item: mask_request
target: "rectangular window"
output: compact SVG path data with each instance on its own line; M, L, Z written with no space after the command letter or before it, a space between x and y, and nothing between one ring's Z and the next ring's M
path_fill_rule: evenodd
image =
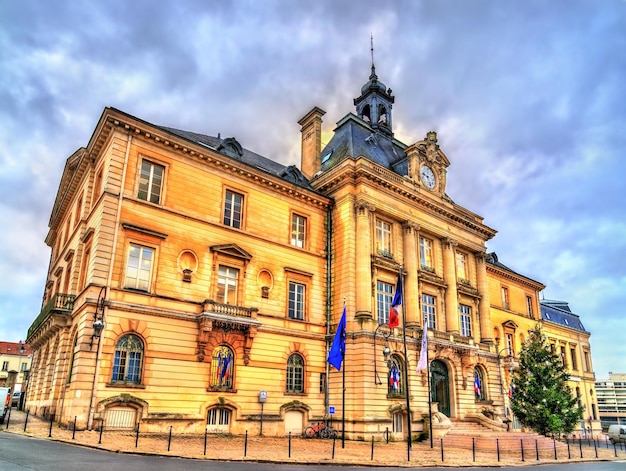
M218 272L217 291L217 301L224 304L237 305L237 291L239 270L225 266L219 266Z
M304 320L305 296L305 285L303 284L293 282L289 282L289 294L288 317L291 319L300 320Z
M585 371L591 371L590 357L588 351L584 351L584 357L585 367Z
M320 393L324 393L326 389L326 373L320 373L319 391Z
M467 337L471 337L472 333L471 328L471 311L469 306L460 304L459 308L460 314L460 319L461 335Z
M26 371L27 367L27 363L26 362L22 362L21 364L21 368L20 371L22 372Z
M392 284L386 283L381 281L377 281L377 289L376 293L377 301L377 316L378 324L387 324L389 320L389 313L391 305L393 298L393 290L394 288Z
M509 356L514 356L514 346L513 335L510 333L506 333L506 345L507 351Z
M430 271L434 271L433 252L433 244L431 240L420 236L419 240L420 254L420 258L421 268Z
M243 206L243 195L227 190L225 196L223 224L240 230L242 226Z
M8 367L9 363L8 361L3 361L2 367L2 371L8 371Z
M154 250L150 248L131 243L128 259L126 273L125 287L145 291L149 291L151 274L154 256Z
M467 262L467 258L466 254L460 252L456 252L457 279L459 282L469 284L469 278Z
M307 219L304 217L296 214L292 214L291 229L291 245L301 248L305 248L306 232L306 227Z
M560 355L563 367L567 369L568 365L566 353L566 348L563 346L561 346L560 349Z
M533 300L531 296L526 296L527 314L529 318L533 318L534 317L533 310Z
M570 351L571 363L573 371L574 370L578 370L577 360L576 355L576 350L575 348L571 348Z
M436 330L436 306L435 302L436 298L434 296L423 294L422 297L423 325L433 330Z
M506 287L501 287L502 308L509 310L509 295L508 288Z
M144 200L157 204L161 203L160 202L164 171L164 167L146 160L143 160L141 165L138 198Z
M391 238L392 230L391 225L387 222L377 219L376 222L376 247L378 255L388 258L392 258L392 253Z

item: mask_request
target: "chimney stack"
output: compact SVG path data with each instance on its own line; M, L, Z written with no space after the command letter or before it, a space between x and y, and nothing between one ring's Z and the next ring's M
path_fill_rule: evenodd
M322 122L322 117L326 112L318 107L314 107L301 119L297 123L301 125L302 144L301 149L301 170L303 174L307 179L311 179L321 168L321 144Z

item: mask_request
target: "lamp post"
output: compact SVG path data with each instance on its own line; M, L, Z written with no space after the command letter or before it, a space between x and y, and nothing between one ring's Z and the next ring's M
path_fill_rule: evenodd
M408 359L406 349L406 326L404 326L403 337L404 352L405 356L403 368L401 372L397 367L396 363L393 359L392 352L388 344L388 340L391 334L391 330L387 324L379 324L375 330L374 335L374 364L375 384L381 385L382 383L377 370L377 361L376 357L377 351L377 345L376 338L381 334L385 341L382 352L385 363L389 371L395 366L398 375L402 374L402 381L404 385L406 405L407 423L407 456L410 461L410 451L412 443L411 422L411 412L409 400ZM389 388L389 381L386 387Z
M504 421L507 425L507 431L509 431L509 425L512 420L513 419L509 419L510 409L509 410L508 400L510 389L510 384L508 390L505 390L505 386L503 381L502 368L503 359L508 361L509 374L512 371L514 363L514 358L512 350L509 346L506 346L497 352L498 367L500 375L501 391L504 394L503 401L505 409L505 417ZM508 354L504 356L501 354L506 351Z
M94 339L98 340L95 360L94 365L94 373L89 408L87 428L91 430L92 429L94 414L94 408L93 403L95 394L98 366L98 362L100 351L100 338L105 325L104 322L106 295L106 286L102 286L100 290L93 318L92 330L93 328L90 344L90 351L92 348Z

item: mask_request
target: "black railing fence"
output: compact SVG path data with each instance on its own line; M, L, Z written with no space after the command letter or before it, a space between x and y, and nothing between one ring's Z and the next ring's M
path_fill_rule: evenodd
M571 436L561 439L529 436L515 433L501 434L494 436L448 435L433 441L433 449L428 439L413 442L412 451L407 458L400 449L406 446L401 440L394 441L388 429L379 433L369 435L358 441L347 441L349 446L336 448L336 440L342 438L339 432L332 440L308 439L303 435L288 433L281 437L262 437L245 431L245 435L236 435L208 433L186 433L174 432L176 424L167 425L157 432L144 430L146 425L139 424L132 430L107 429L100 421L95 430L77 430L75 418L67 424L57 424L53 415L43 419L26 412L13 411L5 419L5 430L99 446L114 451L146 451L168 455L224 460L241 459L260 459L281 460L286 458L306 462L334 461L367 462L376 461L388 463L405 461L428 464L490 463L541 462L620 459L626 458L626 447L624 443L611 443L604 434L591 437Z

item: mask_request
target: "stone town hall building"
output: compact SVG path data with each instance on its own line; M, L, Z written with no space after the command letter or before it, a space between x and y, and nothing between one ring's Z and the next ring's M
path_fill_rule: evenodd
M542 321L539 293L545 286L511 270L486 251L486 242L497 234L478 215L454 202L446 193L447 168L451 163L433 131L409 146L393 137L393 92L378 80L373 63L371 74L354 103L356 109L338 122L331 140L323 149L321 142L323 110L315 107L301 119L302 151L300 168L283 165L246 149L234 138L221 138L151 124L114 108L105 108L89 142L67 159L50 219L46 242L52 249L43 309L28 330L27 340L35 355L25 403L30 412L66 423L76 419L78 428L133 428L139 423L144 431L173 426L175 431L258 433L262 422L266 436L301 432L308 423L323 419L333 406L335 426L342 416L342 375L325 361L345 303L347 313L345 419L347 437L359 439L389 428L398 439L407 437L407 395L413 432L422 430L428 413L428 374L416 371L424 325L428 326L432 397L437 425L450 428L456 420L474 420L499 429L510 416L507 399L511 368L529 328ZM590 354L589 333L573 323L543 326L553 342L577 359L569 366L581 401L590 412L594 403L592 366L582 358ZM389 330L386 326L399 272L403 277L403 317L399 327Z

